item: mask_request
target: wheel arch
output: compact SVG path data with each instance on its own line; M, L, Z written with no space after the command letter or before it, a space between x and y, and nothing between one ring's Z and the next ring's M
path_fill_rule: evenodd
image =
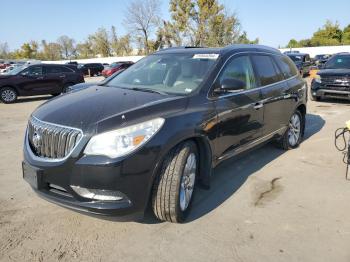
M0 90L4 88L10 88L14 89L14 90L16 93L18 97L20 94L17 88L13 85L3 85L5 86L1 86L0 89Z
M306 115L306 106L305 104L301 104L297 106L296 110L297 110L301 113L302 117L303 124L302 127L302 138L304 135L305 131Z

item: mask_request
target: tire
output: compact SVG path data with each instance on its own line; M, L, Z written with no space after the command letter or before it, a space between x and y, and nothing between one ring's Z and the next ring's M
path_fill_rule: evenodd
M285 132L283 136L277 141L277 145L282 149L287 150L297 148L300 144L302 140L305 122L303 117L299 110L296 110L292 115L289 122L288 128ZM298 134L297 138L296 135L295 137L297 129L294 116L295 117L297 117L299 122Z
M155 215L159 220L177 223L183 222L187 216L191 208L195 184L198 173L198 161L199 157L197 147L195 143L191 141L188 141L180 144L171 150L165 158L162 165L160 172L156 178L153 186L152 195L152 208ZM186 201L185 192L188 192L188 201ZM188 187L185 189L186 183Z
M4 103L8 104L10 103L14 103L17 99L17 93L15 89L11 87L4 87L0 89L0 100Z
M74 85L74 83L66 83L63 88L62 91L62 93L67 93L69 87Z

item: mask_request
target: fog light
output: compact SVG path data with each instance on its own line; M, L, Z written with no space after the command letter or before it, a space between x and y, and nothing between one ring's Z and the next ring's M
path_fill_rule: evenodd
M311 93L314 95L312 96L316 96L316 92Z
M117 191L105 190L93 189L89 189L77 186L73 186L72 184L71 188L79 195L85 198L94 199L94 200L111 201L115 201L122 200L123 198L121 193Z

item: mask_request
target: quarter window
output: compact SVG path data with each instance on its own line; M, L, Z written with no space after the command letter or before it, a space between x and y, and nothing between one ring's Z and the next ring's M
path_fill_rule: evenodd
M61 67L55 66L48 66L50 67L46 67L46 73L49 74L55 74L60 73L62 72Z
M284 79L281 73L278 69L271 57L266 55L255 55L252 57L254 63L257 75L260 81L260 85L263 86L269 85L280 81Z
M294 76L298 74L297 68L296 67L294 63L288 57L284 56L275 56L275 60L282 71L283 74L286 79Z
M252 65L249 56L239 56L241 57L234 58L230 61L229 62L225 67L219 78L220 83L225 79L229 78L233 78L244 82L245 84L245 89L251 89L255 87L256 87L254 73Z

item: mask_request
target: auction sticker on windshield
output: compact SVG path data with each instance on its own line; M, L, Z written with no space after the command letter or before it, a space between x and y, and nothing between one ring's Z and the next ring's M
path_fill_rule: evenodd
M219 56L219 54L215 54L211 53L213 54L195 54L193 57L193 59L211 59L216 60Z

